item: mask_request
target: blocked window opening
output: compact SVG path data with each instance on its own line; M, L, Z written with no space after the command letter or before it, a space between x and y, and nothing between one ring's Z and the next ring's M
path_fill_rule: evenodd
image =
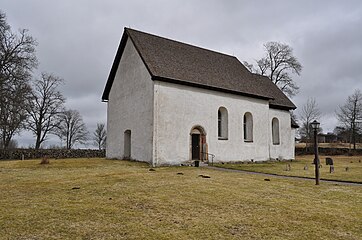
M131 130L126 130L124 133L124 159L130 159L131 157Z
M280 143L279 125L279 120L277 118L273 118L272 121L272 141L274 145L279 145Z
M247 142L252 142L253 140L253 118L251 113L249 112L248 112L244 114L243 123L244 137L244 141Z

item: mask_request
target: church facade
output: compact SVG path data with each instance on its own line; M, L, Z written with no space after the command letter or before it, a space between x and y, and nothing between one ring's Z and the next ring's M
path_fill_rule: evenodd
M197 160L218 162L239 161L259 161L273 159L294 159L295 126L291 119L290 110L297 108L267 77L251 73L235 57L131 29L125 29L101 99L107 103L107 143L106 158L131 159L148 162L154 166L171 165L179 165Z

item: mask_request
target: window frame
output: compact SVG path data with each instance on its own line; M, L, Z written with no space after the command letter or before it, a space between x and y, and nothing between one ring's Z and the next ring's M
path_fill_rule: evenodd
M245 112L243 116L243 138L244 142L248 143L252 143L253 141L253 114L252 116L251 112Z
M277 117L273 117L272 120L272 144L275 145L279 145L281 144L280 137L280 126L279 122L280 122L278 118Z
M228 140L228 110L224 107L219 107L218 112L218 140Z

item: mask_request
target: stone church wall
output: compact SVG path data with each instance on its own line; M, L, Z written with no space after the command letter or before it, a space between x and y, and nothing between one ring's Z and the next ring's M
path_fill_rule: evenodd
M129 158L141 161L152 162L152 148L153 140L152 136L153 124L153 82L143 62L135 48L132 42L128 39L110 92L107 112L107 158ZM125 144L125 139L131 142ZM124 151L126 146L130 151Z
M191 137L190 132L196 126L200 126L206 131L206 141L208 145L208 152L215 155L214 161L243 161L247 160L262 161L272 158L277 158L290 159L294 158L294 137L291 137L292 132L291 128L289 111L270 110L268 101L209 90L169 83L157 81L155 83L155 113L154 126L155 130L154 143L155 144L154 157L156 165L180 164L191 160ZM228 111L228 139L218 139L218 110L221 106ZM253 121L253 140L249 142L244 141L243 117L245 113L251 113ZM280 122L280 146L271 146L271 125L272 117L277 117Z

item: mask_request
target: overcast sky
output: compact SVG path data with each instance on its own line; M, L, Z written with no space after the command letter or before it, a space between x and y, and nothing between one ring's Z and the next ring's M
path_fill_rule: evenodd
M37 55L40 63L35 75L43 71L52 73L64 79L65 83L62 90L67 100L66 104L68 108L79 110L90 132L94 131L97 122L106 122L106 103L101 103L101 97L124 27L128 27L236 56L241 61L252 62L263 55L263 44L269 41L278 41L290 45L294 50L294 54L303 66L302 75L295 78L301 92L291 100L301 109L309 97L315 98L323 114L321 125L325 132L332 131L337 123L335 112L357 88L362 90L362 0L334 1L329 0L321 1L309 0L297 1L283 0L278 1L206 0L158 0L154 1L84 0L1 0L0 9L6 14L8 22L14 30L21 28L29 29L30 34L38 40ZM24 133L16 139L23 146L35 145L30 133ZM53 138L47 144L60 144L59 140Z

